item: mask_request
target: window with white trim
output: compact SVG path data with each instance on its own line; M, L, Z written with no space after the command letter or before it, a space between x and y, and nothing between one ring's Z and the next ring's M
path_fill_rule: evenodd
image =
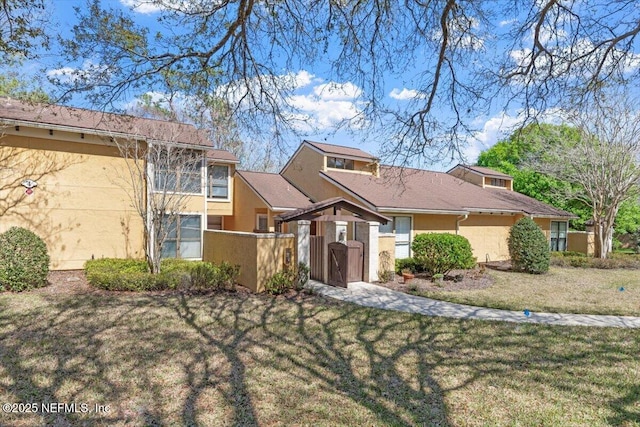
M157 160L154 165L154 192L174 192L202 194L202 178L201 163L198 153L193 153L178 153L174 154L170 153L159 155Z
M208 165L207 184L207 197L215 199L229 199L229 166L225 165Z
M567 251L567 221L551 221L550 240L550 251Z
M168 214L164 218L164 225L167 231L167 236L163 243L161 255L162 258L201 258L201 242L202 238L201 223L201 215L192 215L182 214L176 216L174 221L170 222Z

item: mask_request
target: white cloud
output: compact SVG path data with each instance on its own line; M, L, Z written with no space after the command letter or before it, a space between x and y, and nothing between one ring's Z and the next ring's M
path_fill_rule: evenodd
M293 120L298 121L297 128L303 131L321 131L336 127L346 122L351 126L358 128L362 126L361 113L359 98L362 92L361 88L350 82L323 82L318 79L310 79L308 85L299 87L298 92L286 100L295 110L290 116Z
M95 82L95 83L108 81L110 77L110 71L108 66L103 64L96 64L89 60L84 62L82 68L64 67L47 71L46 75L49 80L64 84L71 84L83 82Z
M389 95L392 98L398 100L408 100L425 97L425 96L416 90L403 88L404 89L393 88Z
M156 3L152 1L134 0L119 0L123 5L131 9L136 12L144 14L152 14L164 9L165 7Z
M344 83L330 82L317 85L313 89L313 93L319 98L325 100L350 100L358 98L361 94L362 90L351 82Z

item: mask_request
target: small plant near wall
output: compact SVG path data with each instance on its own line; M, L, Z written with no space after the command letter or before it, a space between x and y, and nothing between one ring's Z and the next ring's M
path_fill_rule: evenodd
M386 283L392 281L395 277L395 273L392 267L391 258L389 251L383 251L379 253L379 261L380 271L378 271L378 275L380 282Z
M22 291L29 290L47 285L47 278L50 260L45 243L40 237L27 229L16 227L12 227L4 233L0 234L0 291Z
M434 274L432 277L433 282L438 285L442 285L444 278L444 274L438 273L439 274Z
M293 289L298 290L302 289L306 284L308 282L310 269L305 263L298 263L297 268L287 268L275 274L269 279L265 285L265 291L270 294L275 295L279 295Z

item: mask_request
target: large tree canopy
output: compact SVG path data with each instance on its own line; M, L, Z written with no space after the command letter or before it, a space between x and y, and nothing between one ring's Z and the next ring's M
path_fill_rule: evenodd
M85 66L59 81L67 91L80 91L102 105L150 90L165 92L179 91L194 96L214 94L226 100L240 124L277 138L286 128L306 119L297 112L289 97L297 87L296 72L314 64L324 64L329 77L356 85L360 108L354 120L376 131L385 151L400 163L419 157L439 157L458 152L473 129L475 118L496 108L521 107L528 116L571 102L581 102L609 84L637 84L640 79L637 35L640 31L640 9L634 1L521 1L438 0L394 2L383 0L362 1L234 0L207 1L141 0L137 4L157 9L156 19L163 30L152 32L134 22L131 15L93 0L88 7L77 11L80 20L66 46L67 60ZM384 85L389 78L402 82L414 96L407 102L394 104L383 101L390 88Z
M583 200L571 197L578 189L567 181L536 171L533 167L537 160L549 160L549 153L567 149L570 153L581 138L580 130L568 125L532 124L516 131L506 139L500 141L480 154L476 163L480 166L489 167L510 175L514 178L514 190L556 207L576 214L580 218L570 221L573 229L584 230L586 221L592 220L592 207ZM621 203L615 220L615 231L619 233L636 233L640 227L640 206L636 199L627 199ZM558 147L550 151L548 147Z
M579 200L569 198L571 183L540 173L531 167L531 160L543 158L549 146L568 147L575 144L580 138L579 130L567 125L539 124L531 124L521 129L517 130L506 139L500 141L490 148L480 153L477 162L478 166L483 166L498 170L513 177L514 190L556 207L576 214L579 218L571 221L572 228L584 231L584 223L591 219L591 209Z
M50 37L46 27L45 0L0 0L0 59L4 65L8 61L20 60L26 58L33 58L39 47L48 47Z

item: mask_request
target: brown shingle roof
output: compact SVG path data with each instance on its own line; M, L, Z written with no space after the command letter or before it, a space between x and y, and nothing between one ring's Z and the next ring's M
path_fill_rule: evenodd
M312 203L310 199L288 182L285 178L278 174L258 172L240 171L235 172L268 204L271 209L278 210L277 208L296 209L306 207Z
M348 147L337 145L316 142L305 140L304 142L312 146L326 154L338 156L344 156L361 158L367 160L373 160L376 158L374 156L362 150L355 148Z
M108 134L123 135L139 138L206 146L210 147L211 143L202 132L198 131L194 126L188 124L150 119L57 105L31 103L3 97L0 100L0 119L20 121L36 125L49 125L65 127L72 131L82 131L89 133L96 131ZM211 148L207 154L208 158L232 162L237 162L237 158L233 154L226 151Z
M207 154L206 155L207 159L216 160L224 162L237 163L239 162L236 156L232 153L225 150L211 148L211 149L207 150Z
M485 176L491 177L511 179L513 178L511 176L495 170L490 168L478 166L470 166L459 164L452 168L449 172L459 167L465 169L472 171Z
M442 212L463 214L470 212L521 212L532 214L565 217L572 215L520 194L512 197L504 196L504 193L515 193L503 190L499 191L484 189L445 173L405 168L382 166L380 170L380 177L332 170L320 173L330 180L364 200L379 210L409 210Z

